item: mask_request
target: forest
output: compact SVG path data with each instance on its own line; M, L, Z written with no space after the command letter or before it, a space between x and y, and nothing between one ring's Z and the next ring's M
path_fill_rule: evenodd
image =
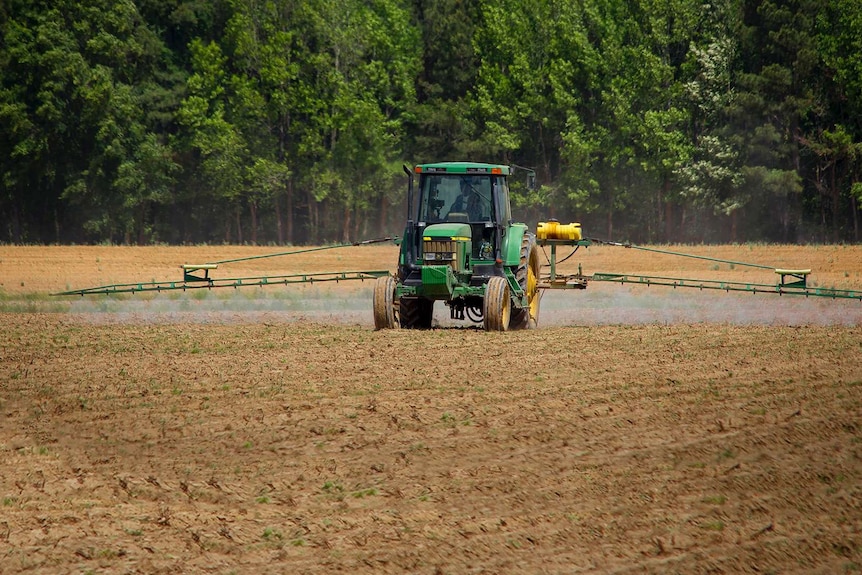
M546 218L581 222L587 235L610 240L659 243L774 242L805 243L859 242L862 193L862 1L843 0L0 0L0 242L16 244L323 244L401 234L406 216L406 165L451 160L503 163L536 169L538 185L532 191L518 178L511 182L514 217L531 224Z

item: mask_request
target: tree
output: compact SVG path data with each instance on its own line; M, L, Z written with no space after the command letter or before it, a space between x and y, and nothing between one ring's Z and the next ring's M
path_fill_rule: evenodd
M374 183L387 181L391 176L394 158L400 155L404 116L415 100L413 79L418 65L418 38L410 27L408 14L393 0L379 0L370 3L353 0L336 4L333 0L319 0L308 5L313 23L308 41L316 43L318 49L312 66L307 69L310 93L317 94L304 118L306 128L301 151L309 167L298 179L308 192L310 224L315 233L321 229L317 206L323 202L337 210L340 227L338 234L342 241L347 241L355 230L356 223L374 199L381 199Z
M475 85L478 65L474 47L474 38L480 25L482 9L479 0L413 0L413 20L420 35L421 51L418 55L415 83L415 104L409 107L405 115L406 143L410 155L419 161L463 159L462 143L469 141L470 135L469 109L467 99Z
M825 189L819 177L825 166L830 176L827 185L835 218L833 222L833 235L837 233L838 214L841 210L841 198L849 196L854 241L860 241L859 218L860 194L862 175L862 85L862 5L851 0L831 0L816 13L817 50L823 60L823 69L819 77L821 81L822 112L812 128L816 133L802 144L812 150L817 158L815 185L818 191ZM821 206L821 223L825 224L824 212Z
M128 167L147 156L157 138L148 128L136 86L146 77L158 57L160 45L145 26L131 0L112 2L94 0L85 3L69 2L13 4L10 17L4 21L4 74L0 91L0 112L6 119L2 140L7 151L2 160L3 197L11 204L13 237L19 240L27 239L21 218L52 223L55 242L63 238L82 239L80 232L64 229L64 213L67 209L76 216L71 222L81 221L88 238L123 239L145 239L135 226L143 225L138 201L127 197ZM170 173L172 163L162 165ZM41 190L34 198L29 190ZM45 229L34 234L39 238Z
M743 182L740 172L742 163L738 149L732 141L734 134L728 127L728 112L737 97L734 87L733 69L737 48L735 42L729 36L721 36L714 39L705 46L692 50L690 67L694 70L693 78L685 85L690 104L693 124L692 143L692 160L676 168L675 172L682 182L681 196L697 208L724 215L731 216L745 204L740 188ZM735 229L732 225L731 236L734 241Z
M231 213L236 219L237 228L236 237L239 242L243 242L240 212L240 197L245 186L244 167L249 161L248 149L243 136L230 119L231 95L229 88L230 77L226 68L227 61L218 45L214 42L204 43L196 40L192 45L192 65L194 72L188 79L188 93L177 114L183 128L187 146L196 153L195 172L200 183L198 202L212 202L223 209L225 241L231 241Z

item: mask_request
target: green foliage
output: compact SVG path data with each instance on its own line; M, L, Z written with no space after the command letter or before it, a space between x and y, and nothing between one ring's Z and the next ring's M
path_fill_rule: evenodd
M531 222L548 217L578 220L593 234L637 241L858 240L862 168L862 4L853 0L518 0L198 0L9 1L0 16L0 242L263 242L294 243L354 240L401 231L404 196L403 162L467 159L527 165L537 170L540 186L533 192L514 179L511 187L518 218Z

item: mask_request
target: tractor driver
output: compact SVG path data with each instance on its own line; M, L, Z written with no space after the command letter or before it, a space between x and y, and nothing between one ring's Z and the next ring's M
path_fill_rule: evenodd
M460 194L453 202L447 214L447 218L456 213L466 213L469 221L478 221L482 219L482 204L480 196L473 187L468 178L461 178L460 183Z

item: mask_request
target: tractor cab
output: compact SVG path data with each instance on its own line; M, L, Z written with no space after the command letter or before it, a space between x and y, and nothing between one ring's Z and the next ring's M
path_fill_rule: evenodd
M423 263L438 253L425 250L425 240L418 238L430 238L426 241L455 241L465 243L464 250L468 258L457 263L456 271L469 271L477 264L492 264L496 258L502 239L502 231L510 223L511 215L507 178L511 169L507 166L459 162L416 166L414 172L419 175L418 190L418 212L416 216L416 249Z

